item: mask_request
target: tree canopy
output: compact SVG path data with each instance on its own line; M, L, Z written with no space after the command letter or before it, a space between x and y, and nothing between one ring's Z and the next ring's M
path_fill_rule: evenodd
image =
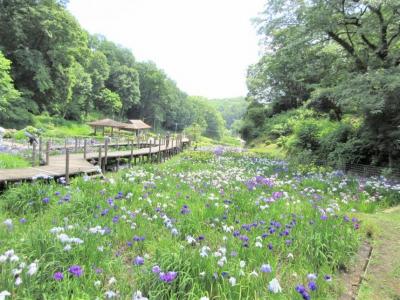
M188 99L188 97L164 71L160 69L152 62L138 62L130 50L107 40L104 36L88 34L65 8L67 1L47 0L3 0L0 6L0 27L8 30L0 30L0 50L3 54L0 58L0 82L1 86L0 103L0 125L19 128L28 125L31 121L31 116L43 113L69 120L85 120L92 114L121 119L142 119L157 129L182 130L198 121L197 115L206 123L207 135L220 137L223 131L220 127L223 123L219 115L215 117L216 112L199 100Z
M393 165L394 161L399 159L400 143L400 5L397 0L378 1L330 0L323 1L269 0L261 17L257 20L258 28L266 52L258 63L250 67L248 72L249 106L241 133L248 139L256 138L260 133L253 129L274 115L303 106L311 108L317 112L339 122L344 116L351 115L362 120L362 124L354 132L353 136L342 142L343 146L353 142L361 162Z

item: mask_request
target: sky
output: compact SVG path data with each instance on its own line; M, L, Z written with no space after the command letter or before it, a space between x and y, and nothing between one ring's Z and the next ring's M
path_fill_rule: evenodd
M210 98L219 98L245 96L247 92L246 83L246 72L249 65L258 61L260 50L255 28L251 21L262 11L265 0L69 0L68 8L86 30L93 34L98 33L103 35L108 39L131 50L138 61L153 61L162 69L176 82L179 88L190 95L202 96Z

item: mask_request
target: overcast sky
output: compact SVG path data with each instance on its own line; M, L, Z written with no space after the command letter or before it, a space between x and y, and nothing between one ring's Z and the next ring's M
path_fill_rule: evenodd
M264 0L70 0L68 8L84 28L91 33L100 33L110 40L131 49L137 60L151 60L167 73L170 78L177 82L179 88L191 95L199 95L211 98L245 96L247 92L245 80L247 67L258 60L259 55L258 38L254 27L250 20L262 11Z

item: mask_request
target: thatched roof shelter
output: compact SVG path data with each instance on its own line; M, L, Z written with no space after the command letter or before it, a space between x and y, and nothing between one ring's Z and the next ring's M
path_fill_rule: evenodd
M142 130L151 128L152 127L140 120L129 120L130 123L124 123L120 122L110 119L101 119L103 120L92 121L94 122L89 122L88 125L94 128L95 133L96 135L97 129L97 128L101 128L103 132L103 136L105 133L105 128L107 127L111 128L111 134L113 134L114 127L115 128L119 130L134 131L137 133Z
M124 126L124 123L119 122L111 119L101 119L103 120L99 120L87 123L92 127L109 127L120 128Z
M105 128L107 127L111 128L111 134L113 134L114 127L115 128L119 130L124 129L127 124L110 119L101 119L103 120L92 121L94 122L89 122L88 125L94 128L95 133L96 135L97 129L97 128L101 128L103 133L104 136L105 134Z
M130 124L129 128L133 128L137 130L149 129L152 127L141 120L129 120Z

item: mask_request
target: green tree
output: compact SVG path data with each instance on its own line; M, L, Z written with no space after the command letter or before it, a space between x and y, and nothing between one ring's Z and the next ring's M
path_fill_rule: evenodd
M265 12L258 21L259 30L267 50L260 62L250 68L248 76L249 98L251 103L257 102L260 106L260 113L251 112L257 105L249 105L242 131L249 138L257 137L259 131L251 128L260 126L259 118L264 114L265 123L270 116L292 108L296 108L305 104L339 122L344 114L352 114L363 120L363 124L349 141L354 144L368 144L368 150L364 147L358 148L358 156L366 158L365 163L387 164L391 166L400 159L398 131L400 124L399 86L400 44L400 5L397 0L377 1L329 0L325 1L317 0L308 1L292 0L266 0ZM358 139L361 143L354 143L354 139ZM351 149L351 147L342 147L342 149ZM312 134L310 127L307 133Z
M113 115L117 113L119 113L122 108L123 105L121 100L118 94L109 90L110 89L104 88L100 93L100 97L99 97L101 101L99 104L100 109L103 111Z
M8 127L21 127L25 125L31 121L31 115L23 105L20 95L20 92L15 89L11 75L10 77L11 62L5 58L3 54L0 51L0 125Z

